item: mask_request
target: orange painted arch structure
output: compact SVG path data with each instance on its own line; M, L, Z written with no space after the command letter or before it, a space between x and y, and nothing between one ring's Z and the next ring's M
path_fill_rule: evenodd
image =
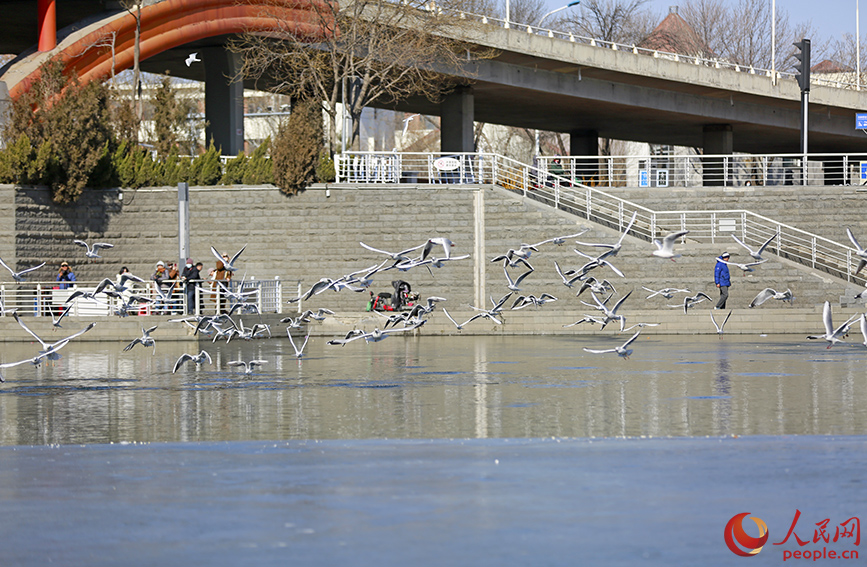
M275 30L275 20L280 20L280 29L311 41L322 39L333 26L322 25L330 11L327 0L187 0L164 0L158 3L142 7L141 15L140 59L144 60L161 52L195 41L215 36L250 32L269 33ZM134 57L136 18L132 14L126 13L110 20L104 25L67 45L61 45L59 51L43 54L51 58L60 57L65 63L66 74L76 74L82 83L105 80L111 75L112 67L111 47L105 45L106 40L114 36L115 53L114 68L116 72L132 68ZM11 98L15 99L27 91L39 77L40 72L37 68L8 89Z

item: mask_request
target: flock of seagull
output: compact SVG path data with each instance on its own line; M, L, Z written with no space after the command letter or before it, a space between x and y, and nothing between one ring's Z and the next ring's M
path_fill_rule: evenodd
M563 327L570 327L586 323L604 328L615 322L621 333L639 329L622 344L608 349L582 349L591 354L614 354L627 359L633 352L632 346L644 327L659 324L642 322L626 327L626 317L620 310L635 290L628 292L612 303L616 290L612 282L598 275L602 269L609 269L620 278L625 276L613 263L636 219L635 213L615 243L574 241L578 245L598 252L595 256L575 248L574 252L585 261L580 268L565 270L555 260L554 267L564 286L571 289L580 284L576 295L580 298L586 291L592 302L580 301L596 312ZM360 247L387 258L366 268L335 278L323 277L308 290L289 300L290 304L307 300L328 290L362 292L371 285L376 274L390 270L406 271L416 268L442 268L451 262L467 259L469 255L452 256L454 243L446 237L437 237L397 252L386 251L361 242ZM459 331L474 321L486 319L498 325L503 324L502 315L505 310L517 310L529 307L539 308L559 299L552 294L520 295L509 304L509 299L535 270L530 261L532 254L547 244L562 246L569 240L578 238L590 229L585 228L577 233L549 238L534 244L523 244L491 259L502 264L507 293L497 300L491 297L491 308L468 306L477 312L461 324L443 307L443 313ZM232 303L230 311L215 315L170 319L169 323L183 323L194 329L194 334L212 335L212 342L225 338L227 343L236 338L248 340L271 335L270 326L260 322L248 327L231 316L236 312L259 314L256 305L248 302L242 279L237 291L232 291L220 281L216 291ZM156 286L157 300L132 293L132 284L145 281L131 274L125 274L116 282L106 277L92 290L77 289L70 296L61 315L56 318L52 312L53 328L58 329L72 302L82 298L119 304L114 313L125 317L140 304L169 300L177 281L167 293ZM408 310L387 315L376 312L384 321L382 330L377 326L370 333L355 328L343 336L329 340L326 344L343 346L354 341L378 342L392 335L415 331L424 325L444 297L430 297ZM56 342L48 343L27 327L15 311L11 310L12 315L24 331L32 336L42 347L34 357L0 365L0 370L27 363L38 364L59 359L59 350L94 327L95 322ZM853 324L858 321L867 347L867 317L863 314L854 316L838 327L833 327L830 303L826 301L823 308L824 333L806 338L828 341L828 349L844 340ZM309 334L297 343L292 333L313 321L321 321L336 314L326 307L282 319L296 358L301 359L309 340ZM668 307L682 308L685 313L700 302L713 300L707 294L683 288L652 289L642 286L648 300L658 296L670 301L677 294L684 294L683 302ZM718 260L748 272L768 260L761 255L777 235L770 236L760 247L754 249L733 235L734 240L745 249L753 261L746 263ZM654 242L653 256L673 261L681 255L674 252L675 244L690 232L682 229ZM781 292L765 287L748 305L755 308L772 299L792 303L795 297L789 289ZM172 367L173 374L189 361L199 366L213 363L210 354L202 349L198 354L183 353ZM156 352L156 342L151 334L158 329L156 325L142 331L142 335L130 341L122 351L131 351L137 344ZM211 247L212 254L231 272L237 271L236 262L245 250L245 246L230 258ZM107 243L88 244L76 239L75 244L85 247L87 258L99 258L99 251L114 247ZM247 376L267 360L230 360L227 366L242 367ZM856 273L867 264L867 250L860 246L851 230L846 228L860 261ZM27 274L42 267L45 263L16 272L0 260L0 264L7 269L16 282L22 282ZM717 322L711 310L710 318L720 338L733 311ZM516 278L512 273L516 268L522 272ZM441 256L432 252L442 249Z

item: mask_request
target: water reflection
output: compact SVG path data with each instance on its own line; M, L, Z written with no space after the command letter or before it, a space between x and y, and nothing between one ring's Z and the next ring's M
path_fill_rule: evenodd
M328 347L323 339L311 340L306 358L295 360L291 346L279 339L204 345L214 359L214 365L185 364L174 376L170 371L181 352L197 352L195 343L159 343L154 357L148 348L121 353L122 344L70 343L59 362L35 367L26 364L7 371L7 382L0 385L0 445L20 444L338 438L378 438L679 436L781 434L867 434L867 387L863 378L863 351L851 345L828 350L787 337L691 337L687 340L649 336L640 340L631 360L584 353L585 339L566 337L447 337L391 338L380 343ZM247 376L226 364L229 360L263 358L269 364ZM32 356L33 345L6 345L1 363ZM593 337L594 344L604 343L607 337Z

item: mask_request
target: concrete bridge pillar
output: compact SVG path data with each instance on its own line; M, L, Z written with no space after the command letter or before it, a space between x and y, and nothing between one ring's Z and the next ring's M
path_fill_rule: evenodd
M713 155L731 155L733 151L733 133L731 124L711 124L703 126L703 146L704 154ZM723 186L727 177L724 167L724 162L722 158L702 158L703 170L703 185L708 186Z
M474 98L471 87L463 86L455 89L455 91L445 97L441 104L441 151L447 153L474 152Z
M598 156L599 152L599 138L598 131L594 130L574 130L570 132L570 156ZM568 174L573 177L575 181L582 183L588 183L599 176L599 159L583 159L581 160L574 160L575 166L575 171Z
M213 138L215 146L220 149L223 155L235 155L244 150L244 101L243 82L237 77L243 61L240 55L229 51L221 47L204 49L201 56L205 69L205 117L207 121L206 132L207 144Z

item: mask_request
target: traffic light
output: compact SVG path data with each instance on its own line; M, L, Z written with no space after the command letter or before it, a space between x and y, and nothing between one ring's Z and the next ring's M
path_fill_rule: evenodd
M796 77L802 92L810 92L810 53L811 39L803 39L793 44L798 50L795 54L795 58L799 62L794 66L797 73Z

